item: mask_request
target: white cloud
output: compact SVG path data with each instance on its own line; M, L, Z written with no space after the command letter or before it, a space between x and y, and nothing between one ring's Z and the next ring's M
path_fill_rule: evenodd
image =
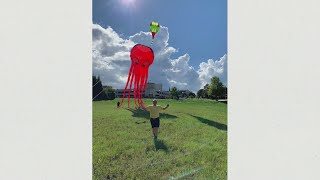
M133 35L126 39L121 38L111 27L105 28L93 23L93 74L100 76L103 85L110 85L116 88L124 88L127 81L128 72L131 65L130 55L130 51L133 46L138 43L149 46L153 49L155 56L154 62L149 69L149 81L163 84L164 91L170 87L176 86L179 89L188 89L195 92L206 84L210 82L210 78L214 75L218 76L224 84L226 84L227 78L227 56L225 55L216 61L210 59L206 62L201 62L197 71L190 64L189 66L190 56L187 54L182 55L175 59L170 58L171 55L178 52L178 50L168 45L169 35L168 27L162 27L155 37L154 43L150 46L151 40L151 33L147 32L140 32Z
M220 58L220 60L215 61L211 59L210 59L206 62L204 62L200 63L198 72L199 76L199 79L201 83L201 87L202 87L206 84L211 82L210 81L211 77L216 76L218 76L224 85L227 85L227 55L225 55Z

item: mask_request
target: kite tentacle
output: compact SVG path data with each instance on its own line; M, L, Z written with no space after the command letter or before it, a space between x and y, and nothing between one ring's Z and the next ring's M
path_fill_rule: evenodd
M143 84L142 83L143 74L140 74L140 76L138 80L138 89L137 93L138 107L140 107L141 101L141 97L142 93L141 95L141 89L143 88L141 88Z
M139 97L140 103L140 105L141 103L143 107L145 107L144 104L142 97L142 95L144 91L144 89L143 91L145 84L144 86L145 79L145 75L143 75L141 79L141 86L140 91L141 93Z
M145 92L147 83L148 81L148 68L150 67L147 67L145 75L145 79L143 88L143 92ZM145 108L145 105L143 101L142 102L142 103Z
M129 74L127 82L125 87L124 90L121 102L119 107L123 107L122 106L124 99L125 94L127 89L128 83L131 77L131 75L133 71L133 66L131 66L129 72Z
M140 84L139 89L138 93L139 91L139 97L138 95L139 101L139 106L141 104L142 100L143 89L144 83L144 81L145 75L143 70L141 77L140 78L139 86Z
M138 107L140 106L137 104L138 93L139 87L139 83L140 75L138 72L135 77L135 83L134 81L135 86L134 93L134 102L137 108Z
M148 68L144 69L143 74L143 78L141 80L142 84L141 89L142 95L144 91L145 92L147 82L148 78L148 69L146 69ZM142 106L145 107L144 101L143 100L141 95L140 97L140 101L142 102Z
M147 85L148 81L148 72L149 68L148 66L144 72L144 79L142 88L142 92L145 92L146 90ZM145 108L145 105L142 98L141 99L143 108L144 106Z
M130 80L129 90L128 95L128 108L130 108L130 102L131 94L132 86L132 82L134 78L135 77L133 71L134 73L134 67L131 73L132 75L132 76Z

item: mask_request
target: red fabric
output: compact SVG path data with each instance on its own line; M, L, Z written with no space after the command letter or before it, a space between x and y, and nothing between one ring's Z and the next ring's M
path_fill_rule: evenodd
M154 55L153 51L150 47L139 44L136 44L131 50L130 56L131 60L131 64L126 85L124 89L123 96L120 105L121 108L122 106L125 95L128 94L128 106L130 109L130 98L132 86L132 81L134 84L133 88L134 90L134 102L136 107L139 107L141 102L144 107L145 107L144 103L142 99L142 95L146 88L146 84L148 79L148 70L151 64L153 63L154 59ZM126 94L128 86L130 80L130 83L128 93L127 92Z
M156 33L154 32L152 32L152 38L153 40Z

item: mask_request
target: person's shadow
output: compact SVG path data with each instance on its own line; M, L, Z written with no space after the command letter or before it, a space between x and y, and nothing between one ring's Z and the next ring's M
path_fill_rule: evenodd
M150 113L147 111L141 110L143 109L135 108L136 109L130 108L124 108L127 110L131 112L132 112L132 117L135 117L149 119L150 117ZM177 118L177 116L165 113L160 113L160 117L162 120L165 119L172 119Z
M154 139L154 143L156 151L161 150L165 151L167 154L169 152L168 147L164 144L163 140L160 140Z
M189 114L187 114L195 118L199 121L203 123L216 128L224 131L227 131L227 125L217 122L207 119L197 116L196 116Z
M124 108L127 110L131 112L132 113L132 117L136 117L141 118L149 119L149 112L136 108L135 109L131 108Z

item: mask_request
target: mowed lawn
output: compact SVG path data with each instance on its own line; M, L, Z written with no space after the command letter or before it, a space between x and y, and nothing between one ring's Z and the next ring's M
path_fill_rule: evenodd
M154 141L149 120L149 113L135 108L133 104L129 110L126 100L123 108L118 109L116 105L119 99L111 101L105 101L93 102L93 179L150 179L154 180L159 179L227 179L227 105L216 101L197 99L184 100L158 99L158 105L164 106L169 103L171 106L160 115L160 131L158 137L158 141ZM144 99L147 105L151 105L151 99Z

